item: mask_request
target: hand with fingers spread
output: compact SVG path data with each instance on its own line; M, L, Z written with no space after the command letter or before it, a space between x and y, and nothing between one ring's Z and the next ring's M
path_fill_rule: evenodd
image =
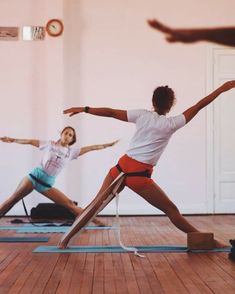
M178 29L174 29L170 27L163 24L155 19L153 19L147 21L149 25L153 28L165 33L166 37L166 40L169 42L184 42L186 43L191 42L195 42L196 40L194 35L193 35L191 30Z
M3 136L5 137L0 137L0 140L3 142L7 143L11 143L15 142L15 139L9 137Z
M80 113L85 112L84 109L84 107L71 107L73 108L69 108L63 111L63 114L69 114L69 116L72 116Z
M218 88L223 92L227 91L233 88L235 88L235 80L232 80L228 81L223 84Z
M185 29L175 29L171 27L167 26L155 19L150 19L152 20L147 20L148 24L153 28L159 31L164 33L167 41L172 43L175 42L192 43L200 41L207 41L223 45L230 46L235 46L235 27L210 28L199 28L191 29L193 28Z
M117 141L112 141L114 142L104 144L105 147L109 147L113 146L119 142L121 140L115 140Z

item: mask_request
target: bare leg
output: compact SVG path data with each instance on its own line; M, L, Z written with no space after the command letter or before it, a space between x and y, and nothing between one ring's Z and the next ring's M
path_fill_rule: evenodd
M189 223L181 214L176 206L167 196L164 192L158 185L154 183L153 185L149 186L144 190L136 192L148 202L152 205L164 212L169 218L171 221L177 228L186 233L193 232L199 232L196 228ZM214 239L215 247L219 248L227 246L227 245L221 243Z
M171 221L177 228L186 233L193 232L198 232L198 230L189 223L180 213L178 209L174 203L170 200L164 192L158 185L154 183L153 185L149 186L144 190L136 192L148 202L152 205L164 212L170 219Z
M74 202L70 199L63 193L54 187L44 192L42 192L42 194L56 203L57 203L69 209L76 217L78 215L82 212L82 208L76 206Z
M82 227L86 225L96 214L100 207L102 207L103 202L109 197L113 189L113 186L108 189L108 188L113 181L113 178L108 174L105 179L100 190L92 202L85 208L83 212L76 221L77 223L73 225L69 232L66 233L62 238L59 244L59 248L64 249L67 245L70 239L77 233L82 229ZM109 200L110 202L115 195L113 195ZM123 189L122 185L119 190ZM108 204L107 202L106 205Z
M0 216L2 216L8 212L16 203L27 195L31 193L34 188L30 180L26 177L22 179L22 180L15 191L4 203L0 205Z
M81 214L83 210L81 207L77 207L74 202L70 199L63 193L57 189L56 188L52 188L48 190L42 193L42 194L56 203L62 205L71 211L76 217ZM96 219L94 219L93 222L98 225L100 226L104 226L104 224L100 221Z

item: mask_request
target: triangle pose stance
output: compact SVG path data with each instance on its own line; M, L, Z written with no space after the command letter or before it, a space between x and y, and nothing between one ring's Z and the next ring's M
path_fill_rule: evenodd
M55 142L53 141L45 141L33 139L18 139L7 137L1 137L0 141L8 143L28 144L38 148L44 152L41 161L38 166L32 170L28 176L24 177L13 194L2 204L0 206L0 216L2 216L8 212L16 203L34 190L34 189L53 201L68 208L76 217L82 212L82 208L79 207L63 193L57 189L53 187L55 180L58 175L69 161L76 159L80 156L90 151L99 150L112 146L117 143L117 141L110 143L88 146L84 147L72 146L76 141L76 133L74 127L68 126L61 131L60 139ZM105 225L100 221L95 218L93 222L99 225Z
M63 114L68 114L71 116L84 112L94 115L114 118L123 121L134 123L136 124L136 129L126 154L119 159L118 165L111 168L109 172L105 178L100 190L94 200L85 208L80 216L75 221L73 225L67 233L61 239L58 247L62 249L66 248L68 243L73 236L83 228L89 221L95 217L96 213L111 201L114 195L109 195L114 187L113 181L119 177L124 173L130 173L145 172L150 176L126 176L119 189L118 193L126 186L138 194L148 202L165 213L176 227L186 233L199 231L187 221L181 214L176 206L168 197L164 192L150 177L153 169L167 145L173 133L193 119L198 112L217 98L220 94L229 90L235 87L235 80L224 83L219 87L207 96L200 100L194 105L179 115L171 117L165 116L171 109L175 101L175 96L173 90L167 86L162 86L155 89L152 99L153 111L141 109L135 110L123 110L107 108L75 107L65 110ZM214 240L214 247L222 247L226 245Z

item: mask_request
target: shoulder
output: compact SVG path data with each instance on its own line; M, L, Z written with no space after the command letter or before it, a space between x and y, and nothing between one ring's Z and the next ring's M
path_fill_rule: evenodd
M166 118L168 122L168 123L172 129L176 130L177 129L184 126L186 124L186 120L184 115L182 114L178 114L180 115L173 116Z
M53 145L53 142L55 145L55 142L54 142L50 140L39 140L39 147L40 149L44 149L48 147Z
M80 155L81 147L77 145L73 146L70 146L68 147L69 149L70 158L73 159L75 159Z
M152 113L152 112L145 109L134 109L132 110L127 110L127 117L129 122L134 122L140 117L146 115L151 115Z

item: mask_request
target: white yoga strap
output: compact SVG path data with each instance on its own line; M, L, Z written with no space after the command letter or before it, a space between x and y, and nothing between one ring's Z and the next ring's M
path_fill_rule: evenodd
M109 186L100 196L100 197L109 191L112 186L114 186L108 196L101 204L97 209L90 219L89 220L88 219L86 224L94 219L99 212L100 211L115 197L116 197L116 218L117 224L115 230L115 231L119 244L124 250L134 252L134 254L140 257L146 257L143 255L139 254L136 248L134 247L127 247L122 243L121 238L121 232L119 216L118 209L119 201L119 197L118 190L121 185L123 182L125 177L125 173L121 172L118 176ZM75 220L75 221L71 227L62 237L60 241L61 242L63 242L71 233L76 227L80 220L79 218ZM85 213L85 215L89 214L89 208L88 206L88 210L81 214ZM82 228L78 233L78 234L82 232Z
M145 256L138 253L138 252L137 248L133 247L128 247L124 245L121 239L121 229L119 215L119 210L118 212L119 204L119 195L116 191L115 197L116 195L116 220L117 224L116 225L116 229L115 231L119 244L124 250L134 252L134 254L140 257L144 258Z

